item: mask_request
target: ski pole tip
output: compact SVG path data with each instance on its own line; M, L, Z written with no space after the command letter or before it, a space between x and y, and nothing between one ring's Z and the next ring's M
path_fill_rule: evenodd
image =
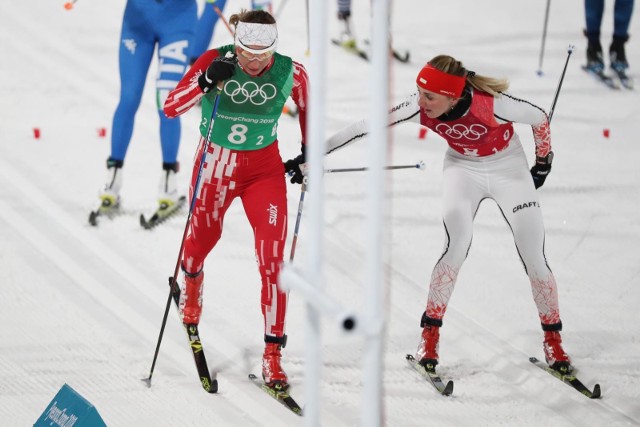
M422 161L418 161L420 162L416 164L416 168L420 170L424 170L426 167L425 163Z

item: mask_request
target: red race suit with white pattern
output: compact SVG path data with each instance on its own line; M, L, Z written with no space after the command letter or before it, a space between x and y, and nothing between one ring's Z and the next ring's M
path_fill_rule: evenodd
M307 74L302 65L285 56L275 53L269 65L257 76L250 76L237 65L235 74L224 82L215 116L211 117L212 107L215 102L215 92L204 95L198 84L198 78L215 58L231 50L234 46L226 46L206 52L198 59L166 100L164 110L168 117L177 117L202 101L201 136L193 167L190 198L195 200L182 258L183 268L189 273L196 273L202 270L205 258L221 238L224 217L233 200L239 197L254 234L255 251L261 280L261 303L265 324L265 336L280 337L284 336L287 301L287 293L282 291L278 285L287 231L287 208L285 172L278 146L277 124L285 100L290 96L298 107L302 141L304 145L308 83ZM194 193L204 148L207 147L198 190ZM211 135L210 144L206 140L207 135ZM211 132L207 132L213 119ZM238 284L219 284L225 286Z

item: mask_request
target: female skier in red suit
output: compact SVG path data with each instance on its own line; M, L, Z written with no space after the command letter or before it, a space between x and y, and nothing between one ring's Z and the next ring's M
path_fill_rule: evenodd
M267 11L255 10L232 15L229 22L235 27L235 44L207 51L198 59L165 101L164 112L171 118L184 113L202 100L201 138L192 176L190 196L196 199L182 257L184 280L180 304L184 324L198 324L202 310L203 268L205 258L221 237L225 213L235 198L241 198L245 212L254 232L255 248L262 285L261 301L264 318L264 332L263 377L268 386L287 388L288 378L281 366L281 348L286 344L285 325L287 295L278 285L287 229L287 208L285 172L289 172L292 182L303 183L299 166L304 160L304 144L307 97L307 73L302 65L276 52L278 34L275 20ZM302 136L302 155L283 164L278 147L277 126L285 102L290 95L297 106ZM198 192L194 193L204 147L209 147L205 158ZM217 283L218 287L235 286L239 284ZM218 106L212 118L217 95ZM216 87L221 87L220 94L216 95Z

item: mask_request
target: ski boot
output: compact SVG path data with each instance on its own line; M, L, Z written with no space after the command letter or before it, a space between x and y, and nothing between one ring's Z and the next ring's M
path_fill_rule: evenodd
M178 194L177 185L177 179L176 175L179 169L179 162L173 163L163 163L163 171L160 182L159 189L158 207L151 217L147 219L144 215L140 214L140 225L146 229L150 229L167 219L178 211L185 204L186 197Z
M417 350L415 359L429 372L435 372L435 368L438 363L439 333L439 329L442 324L441 320L429 318L424 313L421 322L421 326L423 329L421 336L421 340Z
M196 273L187 273L182 265L182 271L184 275L184 279L181 288L179 303L179 313L183 323L186 324L199 324L200 318L202 311L203 282L204 274L202 270L201 270Z
M629 66L626 55L624 46L629 36L623 37L614 36L609 49L610 63L611 68L620 81L623 86L628 89L634 89L634 82L632 77L627 74L627 70Z
M591 42L591 40L588 44L586 56L587 56L587 63L584 68L588 71L597 74L602 73L604 70L603 51L600 42Z
M610 63L611 68L616 72L621 71L626 71L629 67L629 65L626 57L625 48L624 46L629 37L622 37L614 36L611 44L609 49Z
M342 25L342 29L339 36L337 40L342 47L349 49L354 49L357 47L355 38L351 31L350 20L351 12L348 10L344 11L339 11L337 16L339 21Z
M122 173L123 161L113 159L109 158L107 161L107 179L105 184L99 192L100 204L97 210L90 212L89 221L91 225L96 226L97 224L97 218L100 216L112 217L119 211L120 205L120 198L119 194L122 184Z
M158 202L159 204L159 211L169 211L177 205L181 198L178 194L177 185L177 179L176 175L179 170L179 162L173 163L163 163L163 172L160 183L160 189Z
M277 337L265 335L265 349L263 354L262 369L262 375L266 386L279 390L285 390L289 387L287 375L286 374L281 366L281 349L286 345L286 335L281 337Z
M572 368L570 359L562 347L562 340L559 331L552 331L546 330L544 333L544 338L543 347L546 361L549 367L563 374L567 374L571 372L573 368Z

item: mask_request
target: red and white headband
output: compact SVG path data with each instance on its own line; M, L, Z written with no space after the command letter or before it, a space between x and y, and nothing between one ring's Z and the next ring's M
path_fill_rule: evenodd
M425 90L436 93L456 98L460 98L464 89L466 81L466 77L457 76L441 71L429 64L427 64L422 68L417 77L416 82L418 86Z

